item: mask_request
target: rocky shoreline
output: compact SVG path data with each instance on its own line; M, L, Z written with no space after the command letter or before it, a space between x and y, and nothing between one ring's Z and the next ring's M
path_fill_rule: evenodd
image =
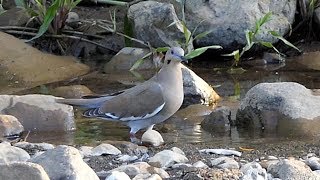
M289 152L284 156L279 156L276 149L280 147L265 148L265 151L257 149L248 149L242 148L237 150L232 148L226 149L219 149L207 148L200 144L187 144L181 147L174 147L174 144L168 144L158 147L151 147L139 146L130 142L118 141L109 142L103 143L95 147L85 146L78 146L74 147L65 145L54 145L47 143L38 143L20 142L12 144L5 142L0 143L0 177L7 179L18 179L25 175L25 178L37 180L48 179L100 179L113 180L117 179L121 180L130 179L242 179L251 180L258 179L320 179L320 171L319 147L315 146L312 150L306 146L304 152L300 151L300 155L289 156ZM283 149L290 148L289 145L283 144ZM291 143L291 148L299 148L292 146Z

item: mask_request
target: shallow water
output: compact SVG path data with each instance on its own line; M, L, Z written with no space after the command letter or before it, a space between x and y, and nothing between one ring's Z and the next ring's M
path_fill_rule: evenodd
M293 81L302 84L311 89L316 89L320 88L320 71L310 69L302 65L293 59L287 61L285 66L276 64L265 66L244 66L245 72L239 72L235 74L228 73L226 69L229 66L224 63L218 64L205 63L205 65L197 63L192 65L192 69L201 77L213 86L222 99L219 105L225 105L231 107L234 116L240 100L250 88L259 83L264 82L276 82ZM315 137L301 137L292 135L284 136L274 132L270 132L239 130L232 127L230 131L214 132L208 132L202 129L200 124L204 117L211 111L210 107L199 105L194 105L185 110L181 110L178 112L163 125L157 125L156 127L161 133L167 143L204 143L210 146L219 146L223 145L238 146L248 146L263 143L279 143L294 140L313 141ZM77 131L67 133L55 132L31 132L27 140L31 142L50 142L56 144L79 144L94 145L106 140L129 140L128 135L128 128L118 123L111 122L95 119L86 119L81 117L81 111L76 111L77 123ZM121 73L104 74L96 73L71 81L52 84L46 86L46 91L50 92L50 89L60 85L75 84L84 84L97 93L108 93L120 90L131 86L152 76L153 72L143 72L142 76L138 77L128 73L121 72ZM43 91L43 87L21 92L20 94L33 93L38 93ZM205 68L197 68L200 66Z

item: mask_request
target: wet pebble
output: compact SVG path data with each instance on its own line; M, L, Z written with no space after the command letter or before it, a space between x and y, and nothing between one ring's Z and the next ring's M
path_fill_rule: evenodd
M151 130L148 130L142 135L141 140L142 144L144 144L149 145L149 144L155 147L158 146L162 145L164 142L164 141L161 135L158 131L150 129Z

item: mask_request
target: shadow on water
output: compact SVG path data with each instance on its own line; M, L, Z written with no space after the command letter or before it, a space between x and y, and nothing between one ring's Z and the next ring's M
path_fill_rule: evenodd
M291 81L300 83L311 89L315 89L320 88L320 71L310 69L305 67L293 60L288 60L286 66L279 67L279 69L273 68L271 70L264 66L259 67L255 66L249 67L245 67L246 71L238 74L230 74L222 69L214 71L214 68L223 68L228 67L224 64L219 65L215 64L202 66L207 68L197 68L196 65L192 68L196 73L210 84L215 87L215 89L222 98L220 105L225 105L232 109L233 119L239 104L240 100L250 88L259 83L264 82L278 82ZM235 146L256 144L265 143L279 143L289 140L306 140L306 137L300 137L293 134L287 136L283 136L276 132L265 132L260 130L250 131L243 129L238 129L234 127L227 131L213 132L204 131L201 127L201 122L205 116L211 111L208 107L196 105L191 107L183 113L183 109L178 112L163 124L155 126L160 131L166 142L185 143L205 143L209 146L231 145ZM68 133L42 133L40 132L36 133L32 132L28 138L28 141L35 142L49 142L59 144L87 144L92 145L107 140L129 140L128 135L128 128L118 123L108 122L102 120L82 118L79 111L77 111L77 131ZM122 72L118 74L97 74L85 77L80 80L72 82L48 85L49 89L60 85L73 84L83 84L87 86L97 93L108 93L130 87L140 80ZM30 91L37 92L37 88ZM191 111L196 107L197 111ZM149 73L146 77L151 77ZM314 139L311 136L310 140ZM107 85L107 92L105 91Z

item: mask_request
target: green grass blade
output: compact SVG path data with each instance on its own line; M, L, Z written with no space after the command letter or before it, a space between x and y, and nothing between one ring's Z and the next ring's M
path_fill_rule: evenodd
M188 45L191 38L191 34L186 25L183 21L181 23L183 27L183 31L185 39L186 45Z
M273 31L269 31L270 34L276 38L280 40L288 46L293 48L300 52L302 51L287 40L278 34L277 32Z
M203 32L195 36L194 40L203 38L212 32L213 31L206 31L204 32Z
M158 47L160 48L156 48L156 52L165 52L169 50L171 48L167 47Z
M214 46L205 46L207 47L198 48L192 51L186 55L185 56L186 59L191 59L196 57L204 53L206 50L211 49L222 49L222 47L217 45L212 45Z
M51 23L55 17L57 10L58 12L59 5L59 1L54 1L54 2L48 9L45 15L44 20L41 26L40 27L38 32L37 35L29 40L26 40L28 41L26 42L31 41L40 37L47 31Z
M140 59L136 61L130 69L130 71L132 71L136 69L143 63L146 58L152 55L152 52L151 52L147 54Z
M259 42L260 44L268 48L273 48L274 47L272 43L270 42L265 42L261 41L263 42Z

